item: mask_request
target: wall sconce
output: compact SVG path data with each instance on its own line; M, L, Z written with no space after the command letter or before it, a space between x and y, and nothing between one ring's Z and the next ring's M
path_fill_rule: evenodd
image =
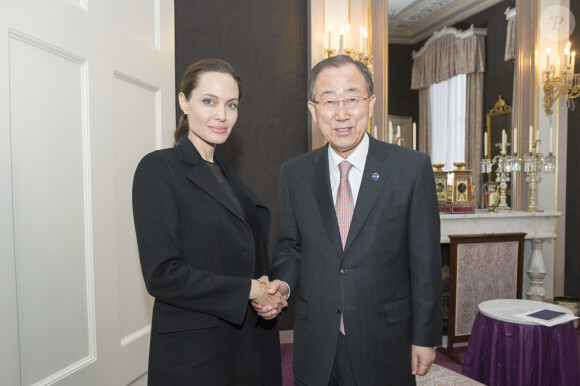
M324 58L328 58L337 55L347 55L366 64L373 74L373 56L370 52L369 39L369 34L366 26L370 24L370 3L367 1L358 1L344 0L337 1L335 0L331 3L325 0L324 13L324 18L328 24L325 25L325 31L324 35L325 39ZM355 25L360 23L360 28L351 30L351 20Z
M544 104L546 114L549 115L553 114L552 107L553 103L561 96L566 102L567 106L570 110L574 110L574 99L580 96L580 73L574 74L574 68L576 51L570 52L570 42L568 42L564 52L563 66L562 64L557 73L555 65L550 65L550 49L547 50L547 69L543 72Z

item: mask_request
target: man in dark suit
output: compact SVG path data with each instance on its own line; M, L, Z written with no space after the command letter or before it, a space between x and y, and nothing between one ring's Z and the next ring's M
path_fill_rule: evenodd
M280 196L280 231L271 271L270 292L278 290L286 295L299 284L294 331L294 373L296 384L315 385L415 385L415 374L425 375L435 358L434 346L441 345L442 325L441 305L440 224L433 174L429 157L425 154L375 140L366 133L375 101L371 74L365 65L346 56L336 56L322 61L313 68L309 81L309 110L330 145L299 156L285 163L281 169ZM259 313L266 318L275 317L276 311L263 306Z

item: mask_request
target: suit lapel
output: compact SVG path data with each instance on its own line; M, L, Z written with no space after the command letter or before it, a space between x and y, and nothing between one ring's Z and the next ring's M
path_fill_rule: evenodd
M384 160L390 155L390 149L386 146L380 146L380 142L369 136L369 149L360 188L345 247L344 253L345 255L363 226L380 193L383 189L391 173L392 169Z
M321 151L317 155L313 160L314 166L311 178L315 197L318 204L321 217L332 243L339 254L342 254L342 246L331 189L330 182L328 156L328 145Z
M201 157L189 139L185 138L178 145L181 161L192 166L187 174L187 178L205 191L238 218L245 223L245 219L241 215L230 198L225 190L219 184L215 176Z

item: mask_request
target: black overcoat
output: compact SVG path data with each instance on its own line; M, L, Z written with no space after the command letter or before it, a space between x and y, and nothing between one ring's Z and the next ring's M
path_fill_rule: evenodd
M136 169L133 185L133 211L141 266L147 290L155 299L152 322L148 380L150 385L276 385L281 383L279 337L276 321L267 322L257 317L248 301L252 279L268 273L267 245L270 217L268 210L221 157L215 155L215 160L221 167L243 209L242 215L191 142L186 138L173 148L155 151L145 156Z

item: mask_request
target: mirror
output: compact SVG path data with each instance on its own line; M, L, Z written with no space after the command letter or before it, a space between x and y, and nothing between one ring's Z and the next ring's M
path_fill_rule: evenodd
M418 0L405 2L388 0L389 23L389 43L388 111L388 115L412 116L413 121L417 121L418 140L421 141L421 128L419 122L418 92L410 90L411 74L413 63L411 56L412 50L419 50L434 31L439 31L446 26L464 30L469 29L472 24L477 28L487 28L488 32L486 39L486 59L483 114L496 103L498 94L502 94L504 99L513 106L514 61L504 61L507 31L506 8L515 8L517 0L486 1L482 0L476 14L470 13L468 9L463 9L463 14L469 15L459 22L449 17L448 12L443 12L447 8L428 13L420 13L424 3ZM467 5L459 1L449 1L440 7L462 7ZM468 165L468 169L479 169L479 165Z
M414 141L414 135L412 127L413 123L411 116L405 116L387 115L387 121L392 128L393 132L392 135L394 144L400 133L399 145L405 147L416 150L416 144ZM389 133L382 133L382 137L387 141ZM375 135L376 138L382 138L378 137Z
M502 138L502 130L505 130L507 137L506 153L510 155L512 151L510 148L512 144L512 107L508 105L501 95L499 95L494 107L486 114L486 120L488 141L487 146L487 153L491 159L500 154ZM488 179L488 181L491 181L491 173Z
M502 133L505 129L507 139L506 148L506 154L512 154L513 150L512 107L507 104L500 94L497 101L492 109L486 114L487 138L487 150L488 158L492 160L501 153ZM511 208L511 182L508 180L506 191L506 203ZM489 182L495 181L497 174L495 171L497 166L493 165L493 172L488 173L487 180ZM486 190L484 186L484 195Z

